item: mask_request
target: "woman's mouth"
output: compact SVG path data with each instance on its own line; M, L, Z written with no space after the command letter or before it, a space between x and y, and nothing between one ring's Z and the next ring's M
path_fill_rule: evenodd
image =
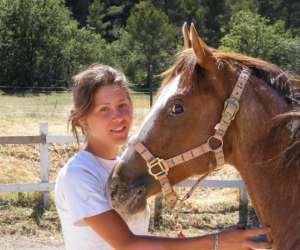
M110 130L110 132L117 134L121 134L125 132L126 130L126 126L121 126L117 128L115 128Z

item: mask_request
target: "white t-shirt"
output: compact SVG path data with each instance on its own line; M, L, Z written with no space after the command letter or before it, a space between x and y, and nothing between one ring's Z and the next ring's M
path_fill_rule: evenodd
M66 165L59 171L56 181L55 192L55 198L56 208L60 217L65 245L67 250L109 250L114 249L105 241L84 222L83 218L97 215L112 209L108 201L105 189L106 182L112 169L117 160L108 160L97 157L87 151L82 150L70 159ZM148 229L150 216L149 209L137 214L126 220L126 223L134 234L144 235L148 235Z

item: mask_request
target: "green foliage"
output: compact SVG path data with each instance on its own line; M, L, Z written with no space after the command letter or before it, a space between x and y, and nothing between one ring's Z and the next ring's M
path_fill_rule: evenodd
M260 14L270 19L273 23L280 19L280 20L284 21L287 27L291 30L294 35L300 35L300 1L296 0L261 0L259 1L258 2L258 10Z
M94 2L90 5L89 10L89 16L87 17L87 21L88 25L92 27L96 32L100 34L108 41L113 41L120 37L120 33L121 29L125 27L127 19L129 15L131 10L135 4L136 1L120 1L98 0L94 0Z
M65 41L70 32L69 15L68 11L64 7L62 1L54 0L49 1L25 0L17 0L13 1L3 0L0 3L0 56L2 66L0 70L0 81L5 84L10 83L14 85L20 85L24 86L37 84L37 82L44 82L51 79L52 82L59 81L64 73L60 66L64 60L64 47Z
M87 28L83 28L79 29L75 28L68 44L67 50L69 65L70 69L71 69L69 73L72 73L80 68L81 68L92 63L100 62L103 63L109 63L111 62L107 56L107 47L106 42L102 39L100 35L95 33L91 30Z
M164 0L152 0L155 6L160 9L165 13L166 13L172 23L176 25L178 34L180 34L182 24L185 22L191 23L192 22L196 25L197 29L202 37L212 46L217 46L219 38L222 36L221 26L229 20L228 13L224 0L188 0L182 1L176 0L172 1Z
M227 7L230 11L230 15L233 15L240 11L245 10L251 11L257 13L258 11L258 4L259 0L225 0Z
M28 87L43 86L52 87L64 84L70 73L82 65L91 63L100 58L104 44L99 35L97 35L86 29L78 29L77 23L70 18L70 14L62 0L0 0L0 56L1 60L0 75L0 84L21 87Z
M141 88L141 83L143 83L145 74L144 67L140 64L144 59L142 53L137 50L131 48L132 46L131 42L131 38L127 31L123 30L122 34L120 39L112 43L107 49L109 58L113 58L111 65L123 71L129 79L131 83L131 88L137 89Z
M275 61L285 69L295 74L300 75L300 37L296 37L292 39L288 39L283 42L280 47L277 47L275 55L274 54Z
M147 0L143 1L115 0L79 0L0 0L0 56L1 60L0 75L0 85L9 85L17 87L49 87L64 86L71 74L83 67L95 62L110 64L124 71L136 88L148 88L153 81L156 86L159 80L158 75L166 69L177 46L182 45L181 27L185 20L189 23L194 22L202 38L212 47L218 47L221 43L221 48L225 50L232 50L264 59L280 65L293 72L299 72L299 62L300 2L293 0L186 0ZM71 14L65 4L72 9L74 17L79 20L83 28L78 28L78 23L72 19ZM88 9L89 15L86 19Z
M105 8L103 2L103 0L96 0L90 5L89 10L89 15L87 18L87 23L92 27L93 27L96 32L101 34L101 33L105 32L105 30L112 24L108 21L104 22L105 14Z
M222 28L223 24L228 22L229 18L229 15L228 10L226 7L225 0L202 0L202 4L205 8L205 14L204 12L205 19L203 22L203 26L198 30L204 29L204 35L211 46L216 47L218 46L219 40L223 35L221 28Z
M79 23L81 27L86 25L86 20L89 13L89 8L90 4L95 0L64 0L67 7L72 11L72 15L77 22L79 22Z
M255 14L249 11L240 11L233 16L229 24L229 33L221 39L221 50L234 51L249 55L254 57L258 57L274 63L286 68L292 69L295 62L289 60L296 59L294 53L290 48L293 46L293 49L299 50L299 46L296 42L300 39L293 39L291 33L285 29L284 22L280 20L273 25L269 24L269 20L257 14Z
M135 7L130 16L125 30L122 34L121 40L114 44L115 49L120 48L119 53L116 53L119 64L131 81L139 85L138 88L148 88L152 81L157 85L158 79L152 79L152 77L157 75L165 70L170 58L170 55L174 53L176 38L175 40L176 32L175 27L170 24L167 16L160 10L156 9L153 5L148 2L141 2Z

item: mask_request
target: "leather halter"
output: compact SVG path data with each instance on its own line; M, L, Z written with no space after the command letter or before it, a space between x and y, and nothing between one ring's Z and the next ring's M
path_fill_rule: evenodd
M209 137L206 143L169 159L163 159L153 156L152 154L142 143L138 142L133 145L135 149L142 157L146 162L149 174L160 182L162 192L165 197L168 206L174 207L178 199L177 195L174 191L167 176L170 168L174 167L177 165L193 159L209 152L213 152L215 155L217 167L224 165L225 161L223 149L223 138L231 122L235 117L239 109L239 101L242 93L251 74L249 69L244 68L240 74L237 82L229 98L225 101L221 119L219 123L215 127L215 134Z

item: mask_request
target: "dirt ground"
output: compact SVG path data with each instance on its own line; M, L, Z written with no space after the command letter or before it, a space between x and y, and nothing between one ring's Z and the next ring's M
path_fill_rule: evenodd
M18 249L27 250L64 250L65 248L64 249L63 241L60 235L55 236L57 237L49 238L49 241L40 241L36 239L32 238L27 238L22 236L14 235L1 235L0 240L0 250L20 250Z

